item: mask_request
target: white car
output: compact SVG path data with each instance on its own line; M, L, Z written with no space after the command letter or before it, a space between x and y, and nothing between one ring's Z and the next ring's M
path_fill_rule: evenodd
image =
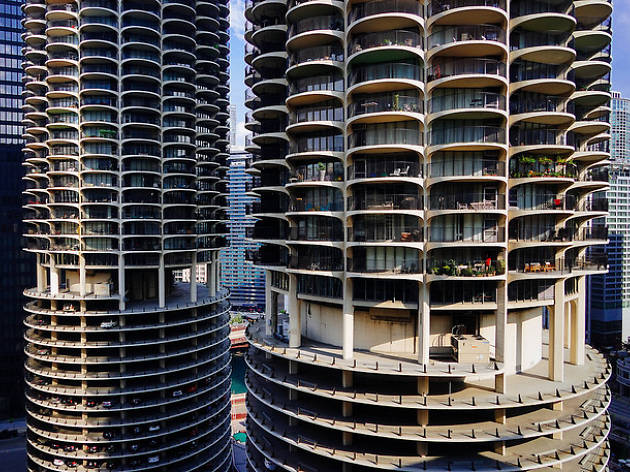
M160 457L158 456L150 456L147 460L148 464L157 463L160 461Z
M180 390L176 390L172 392L172 396L173 398L177 397L182 396L183 392Z
M58 458L55 458L53 462L53 464L57 466L61 466L65 465L65 464L63 460Z
M148 431L151 432L159 431L161 429L159 424L153 424L148 427Z
M100 323L100 328L106 329L110 329L115 327L119 324L114 320L108 320Z

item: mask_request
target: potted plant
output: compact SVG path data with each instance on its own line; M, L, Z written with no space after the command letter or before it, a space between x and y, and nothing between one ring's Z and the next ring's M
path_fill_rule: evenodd
M461 275L466 277L470 277L473 276L473 272L472 268L468 267L467 267L463 269Z
M553 164L553 160L551 158L547 157L541 157L537 160L539 164L543 165L543 166L545 170L544 174L549 176L549 169L552 164Z
M322 162L318 162L317 167L318 167L319 175L319 180L322 181L325 179L326 165Z

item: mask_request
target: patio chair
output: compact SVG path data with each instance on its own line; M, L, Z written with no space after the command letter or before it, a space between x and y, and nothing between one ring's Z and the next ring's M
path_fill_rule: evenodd
M409 171L411 166L407 165L404 171L400 171L399 176L408 176Z

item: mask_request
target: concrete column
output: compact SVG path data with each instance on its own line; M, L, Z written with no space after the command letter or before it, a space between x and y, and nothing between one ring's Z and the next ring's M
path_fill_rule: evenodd
M564 315L565 318L564 323L565 324L564 329L564 348L571 348L572 320L573 315L572 311L571 302L565 302Z
M124 260L124 256L119 256L118 277L118 284L119 306L119 310L124 311L126 306L125 299L125 277Z
M47 287L47 278L46 269L43 265L42 259L42 255L38 254L37 257L36 273L37 281L37 291L41 293L46 291Z
M158 271L158 307L164 307L166 303L165 300L166 296L165 283L165 276L164 257L162 253L160 256L160 261Z
M554 292L554 307L549 309L549 379L556 381L563 381L564 375L564 311L565 307L564 286L564 280L562 279L555 283Z
M221 264L218 257L218 253L214 253L216 254L215 263L214 261L215 275L215 280L216 288L217 292L220 289L221 285Z
M273 336L273 325L272 300L273 294L271 288L271 273L270 269L265 271L266 276L265 287L265 332L266 336Z
M354 309L352 297L352 278L345 278L344 293L342 328L343 350L343 359L353 359L354 339Z
M507 283L504 281L497 281L497 309L495 319L495 358L496 362L504 363L504 368L508 371L514 371L516 366L509 366L505 365L506 359L506 342L507 320L508 316L507 309Z
M213 266L214 264L211 260L207 265L206 271L207 279L207 285L210 298L216 296L216 281L214 268Z
M196 277L197 267L196 255L193 255L193 259L190 268L191 273L190 280L190 300L192 303L196 303L198 298Z
M297 278L294 274L289 274L289 285L288 306L287 310L289 314L289 346L292 348L299 348L301 345L301 319L300 306L297 297Z
M578 280L578 299L572 302L573 323L572 324L572 337L570 351L570 362L576 365L583 365L585 356L585 325L586 321L585 317L586 307L586 276L581 276Z
M59 271L56 267L54 262L54 258L52 256L50 259L50 291L53 296L59 294L59 275L60 277Z
M79 255L79 292L81 297L85 297L86 293L86 277L85 258L83 255Z
M420 282L418 297L418 363L426 365L429 363L430 335L430 311L428 287L426 283Z

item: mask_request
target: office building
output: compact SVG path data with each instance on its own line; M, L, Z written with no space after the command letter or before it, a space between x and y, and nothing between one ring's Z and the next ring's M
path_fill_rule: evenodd
M218 286L218 250L226 244L224 179L228 155L228 2L223 0L119 0L47 1L30 0L24 4L25 136L24 158L29 180L24 196L27 250L36 255L36 285L24 290L30 301L25 305L27 445L29 471L86 470L112 470L227 471L230 467L230 372L228 291ZM194 272L197 265L208 266L208 285L175 283L173 272L187 267Z
M237 138L237 110L235 105L229 105L230 121L230 146L235 147L237 144L236 140Z
M609 397L605 383L611 373L605 357L585 344L586 276L606 272L605 256L589 249L607 243L605 230L590 227L589 222L606 214L604 167L608 158L611 1L464 0L291 1L251 0L245 13L252 26L246 33L248 128L254 133L248 147L259 175L253 239L263 244L252 259L266 270L266 318L248 327L248 458L252 470L365 471L387 470L428 471L532 470L603 471L608 467ZM543 329L543 312L549 312L549 330Z
M24 168L22 165L23 129L21 125L22 59L22 33L20 1L1 0L0 5L0 269L0 276L3 281L0 296L0 304L3 308L0 318L0 357L3 361L0 368L0 417L14 417L23 415L23 395L20 383L23 362L22 329L21 321L23 316L22 306L24 302L22 294L23 288L30 283L34 273L31 256L21 251L23 227L22 222L21 194L23 187Z
M610 188L607 194L609 202L609 216L593 224L608 226L609 242L606 248L609 264L609 273L589 277L589 303L588 334L591 343L596 346L611 348L618 348L622 342L627 342L630 335L630 119L630 99L621 97L620 93L612 91L611 131L610 150L612 163L608 174L601 176L608 179Z
M253 265L250 261L246 260L247 254L258 249L259 244L247 239L248 231L250 235L254 225L255 219L248 215L248 208L253 204L258 201L257 197L251 194L255 178L248 174L248 164L252 156L243 151L233 151L230 156L227 174L228 188L229 246L221 251L220 259L221 263L221 280L223 285L230 290L230 301L235 310L256 311L263 311L265 304L265 278L264 270Z

